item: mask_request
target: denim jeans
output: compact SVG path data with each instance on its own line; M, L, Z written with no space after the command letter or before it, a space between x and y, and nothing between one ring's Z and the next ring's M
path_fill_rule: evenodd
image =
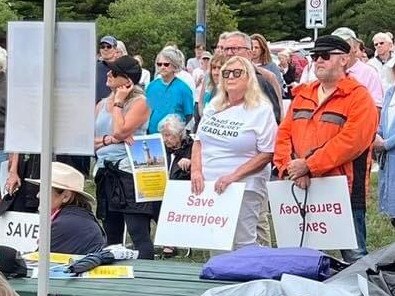
M346 262L353 263L364 256L368 253L366 247L366 224L365 217L366 211L363 209L354 209L352 210L355 232L356 232L356 236L358 248L350 250L341 250L342 257Z
M0 150L0 163L6 161L8 158L8 153L5 153L4 150Z

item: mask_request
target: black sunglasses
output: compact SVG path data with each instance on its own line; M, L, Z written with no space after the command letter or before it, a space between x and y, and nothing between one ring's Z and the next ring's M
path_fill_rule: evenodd
M343 52L330 52L324 51L322 52L316 52L312 54L311 53L311 57L313 61L317 61L319 57L326 61L330 59L331 55L337 55L346 54Z
M229 78L231 73L233 73L233 77L236 78L242 77L241 76L244 72L244 70L240 69L235 69L233 70L223 70L222 73L222 77L225 78Z
M101 44L100 47L100 49L111 49L112 47L112 45L108 44Z
M378 43L374 43L374 45L375 47L379 45L382 45L386 42L376 42Z
M170 66L170 63L166 62L162 63L158 62L155 64L159 67L163 67L161 66L168 67Z

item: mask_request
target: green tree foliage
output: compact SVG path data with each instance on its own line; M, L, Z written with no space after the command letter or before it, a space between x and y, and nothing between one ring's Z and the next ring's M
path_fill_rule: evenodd
M0 37L5 37L7 27L7 23L8 21L17 20L18 18L16 13L14 13L14 12L5 0L0 0Z
M309 30L305 28L305 0L252 0L248 1L232 0L222 0L232 9L237 10L237 18L240 30L250 34L257 32L262 34L268 39L274 41L288 39L297 40L306 36L313 36L313 30ZM395 32L395 22L393 22L393 18L395 11L394 0L327 0L328 5L327 10L327 28L319 30L319 35L329 34L338 27L343 26L347 26L355 30L360 38L370 42L372 36L379 31L388 31Z
M156 55L164 46L168 41L175 42L182 51L189 57L192 53L192 48L194 48L195 36L196 0L189 0L119 0L109 5L109 17L99 17L98 22L99 36L110 34L121 40L126 44L129 54L141 54L148 65L152 67ZM221 32L235 29L237 25L232 12L227 6L213 1L208 1L208 33L208 44L214 44L216 39Z
M56 15L58 21L68 21L75 20L73 21L95 20L100 15L106 15L108 7L112 0L57 0L57 8ZM9 0L7 1L15 12L24 20L43 20L43 10L44 0L30 0L26 1L20 0Z

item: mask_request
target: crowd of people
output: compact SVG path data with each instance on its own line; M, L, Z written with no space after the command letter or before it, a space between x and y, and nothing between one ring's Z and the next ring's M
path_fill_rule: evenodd
M317 39L300 79L290 50L278 52L279 64L274 63L266 38L260 34L249 35L239 31L225 32L219 36L214 52L208 52L202 44L196 44L195 57L186 60L182 51L174 44L167 45L156 55L153 81L148 70L142 68L143 62L141 55L129 56L126 45L112 36L100 38L96 81L95 154L93 174L96 185L96 199L82 189L87 166L61 160L53 163L52 206L52 252L84 254L98 250L107 245L122 243L125 227L139 253L139 258L154 259L155 250L151 237L151 220L158 221L161 202L137 203L134 189L133 172L124 143L133 145L134 136L161 133L166 147L170 179L191 180L191 192L198 195L204 190L206 181L214 181L217 194L226 194L227 187L234 182L246 182L234 240L234 249L253 244L271 246L272 242L269 219L270 210L266 183L273 179L291 179L299 188L308 189L311 178L342 175L347 176L358 248L354 250L341 250L344 261L353 262L367 254L366 241L366 203L368 195L371 168L375 157L379 166L379 211L387 215L395 228L394 164L395 167L395 57L392 37L387 33L377 33L373 38L376 53L369 60L363 43L351 29L343 27ZM7 210L34 212L38 210L39 161L35 155L11 154L6 189L8 193L0 204L0 212ZM6 54L0 51L0 116L5 116L5 87ZM162 251L170 256L176 253L175 248L168 246ZM287 111L284 107L284 99L293 100ZM1 160L8 156L1 152ZM0 130L4 133L4 123Z

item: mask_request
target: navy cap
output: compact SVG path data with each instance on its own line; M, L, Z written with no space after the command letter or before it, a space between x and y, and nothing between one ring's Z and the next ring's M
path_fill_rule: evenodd
M105 36L101 38L100 43L106 43L111 45L112 46L116 47L117 45L117 41L115 37L111 36Z
M319 37L315 42L315 45L313 49L310 50L310 52L331 51L336 49L341 51L345 53L349 53L351 48L349 44L343 39L337 36L333 35L327 35Z
M139 81L141 77L142 70L140 65L137 60L129 56L123 56L113 61L115 62L104 62L109 68L109 69L114 71L117 73L125 75L131 79L134 84L138 84Z

